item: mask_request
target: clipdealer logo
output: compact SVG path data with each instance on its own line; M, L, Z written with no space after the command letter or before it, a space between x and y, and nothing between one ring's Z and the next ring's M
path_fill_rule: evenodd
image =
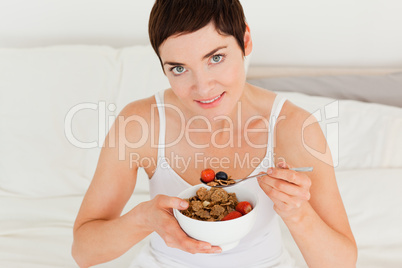
M158 144L155 141L155 115L158 105L154 104L151 109L151 120L149 124L145 119L138 115L132 115L128 117L120 116L115 116L116 105L112 103L107 105L106 101L101 101L97 103L81 103L74 106L68 111L65 117L64 128L65 135L68 141L73 145L79 148L84 149L101 148L108 132L116 135L116 129L112 128L114 121L118 122L119 144L115 144L115 139L108 139L108 147L119 146L119 160L123 160L127 157L126 152L127 148L139 148L145 145L149 138L152 148L157 148ZM337 166L339 162L339 101L334 101L313 112L304 122L302 128L302 141L304 147L311 155L329 165ZM195 116L186 122L184 114L175 106L168 104L163 104L163 109L171 109L176 112L182 126L176 139L164 145L165 149L178 143L181 139L185 138L188 144L195 149L201 149L210 147L221 149L230 147L241 146L241 139L234 140L234 131L239 131L234 129L232 119L227 116L218 116L213 120L226 120L228 127L214 132L211 129L211 122L206 118L200 115ZM252 148L266 148L266 143L262 144L254 144L249 137L250 133L262 133L267 132L275 137L275 132L274 124L286 119L285 115L269 120L261 116L255 116L248 119L245 123L244 132L237 133L237 137L243 135L245 143ZM73 130L74 120L79 119L80 113L86 110L95 111L98 123L97 126L97 136L96 140L88 141L81 140L74 135ZM315 122L319 123L329 145L324 151L318 151L307 144L304 137L306 128ZM139 139L134 142L129 140L125 135L127 124L134 123L141 128L141 134ZM189 133L203 133L208 132L212 133L210 141L203 144L197 143L195 139L191 139ZM224 144L217 144L215 136L223 132L228 132L229 138ZM243 162L260 162L245 154L241 160L238 155L234 156L239 164ZM249 128L250 124L256 120L261 120L265 126L264 128L256 129ZM176 157L169 160L179 165L186 166L190 159L181 159ZM139 156L134 154L129 156L131 163L142 161L152 162L152 159L144 160L140 160ZM217 162L224 164L228 161L224 159L219 160L212 158L207 159L204 157L203 162ZM204 122L205 128L195 129L191 127L192 123L197 122ZM237 113L237 120L241 122L241 105L239 102ZM191 160L199 159L199 155L195 156L196 152ZM275 140L273 139L273 146L275 146Z

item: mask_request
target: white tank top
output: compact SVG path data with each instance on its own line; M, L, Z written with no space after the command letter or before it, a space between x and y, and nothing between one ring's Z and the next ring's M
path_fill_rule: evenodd
M242 239L238 246L225 252L218 254L191 254L175 248L171 248L167 246L162 238L155 232L151 233L150 253L157 262L156 267L258 267L284 267L279 264L283 263L284 251L277 215L273 208L273 203L266 195L259 186L257 180L253 180L243 181L242 186L258 194L261 205L256 224L248 235ZM170 196L176 196L191 185L182 179L169 165L165 157L165 137L166 125L164 103L164 90L155 95L156 102L158 107L160 122L158 153L158 163L154 174L150 180L150 195L153 199L157 194L162 194ZM250 175L254 175L267 170L267 168L274 166L273 161L273 129L286 98L277 95L271 110L266 154L260 164ZM153 267L148 261L149 267Z

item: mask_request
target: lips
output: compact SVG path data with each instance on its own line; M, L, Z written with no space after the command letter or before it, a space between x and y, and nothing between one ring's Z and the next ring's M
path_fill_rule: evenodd
M200 100L197 100L195 101L203 107L206 108L213 107L219 103L225 93L224 91L223 93L219 95L212 98Z
M218 96L214 98L209 100L205 100L201 101L201 100L198 102L205 103L211 103L219 98L221 95L218 95Z

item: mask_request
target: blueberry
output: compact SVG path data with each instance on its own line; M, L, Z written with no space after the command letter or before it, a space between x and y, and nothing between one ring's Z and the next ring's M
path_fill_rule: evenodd
M224 172L222 171L220 171L216 173L215 178L218 180L226 180L228 179L228 175Z

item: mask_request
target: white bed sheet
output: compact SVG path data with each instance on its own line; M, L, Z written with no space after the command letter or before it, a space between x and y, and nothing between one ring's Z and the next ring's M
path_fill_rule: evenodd
M402 264L402 221L401 207L402 199L401 191L402 187L402 168L390 169L366 169L342 171L336 171L336 175L338 184L350 223L353 232L359 249L357 267L372 268L386 267L389 268L400 268ZM307 267L298 248L292 239L290 233L282 222L281 227L285 243L291 254L296 260L299 267ZM386 195L380 193L387 193Z
M0 214L3 218L0 222L0 267L17 268L78 267L71 255L71 247L73 239L72 231L72 227L83 197L79 196L54 197L46 198L32 198L8 197L0 196ZM138 254L139 250L148 240L143 240L119 258L110 262L95 267L113 268L118 267L127 267L133 258ZM124 213L139 203L149 199L149 193L136 193L128 202L123 212Z

